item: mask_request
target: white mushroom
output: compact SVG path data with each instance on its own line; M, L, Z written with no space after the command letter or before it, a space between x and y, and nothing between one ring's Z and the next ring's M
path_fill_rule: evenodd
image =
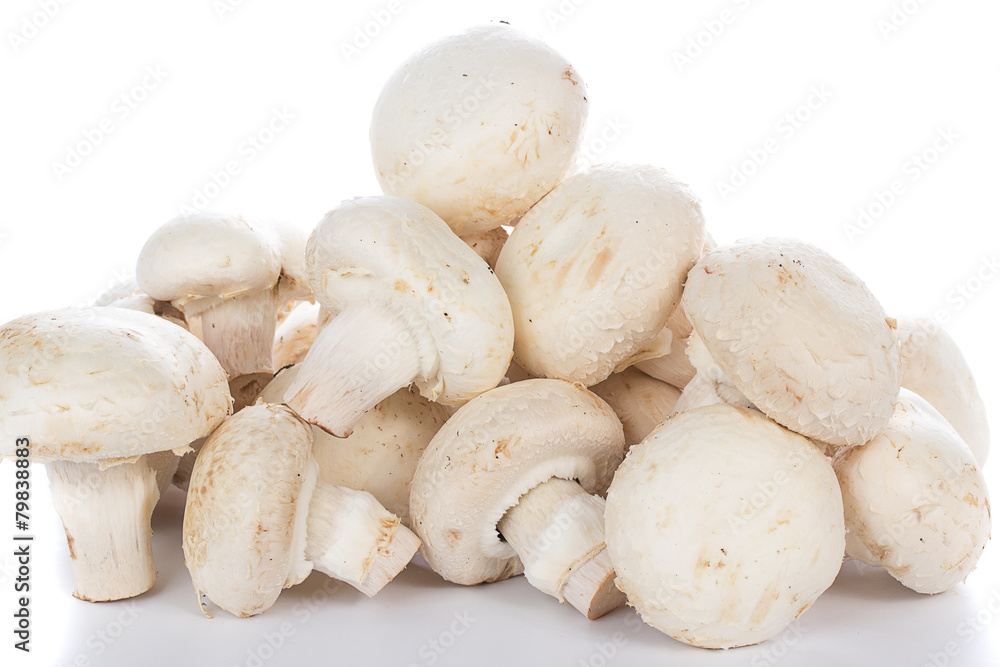
M604 547L603 500L598 494L604 491L625 450L621 424L609 406L589 391L560 380L532 379L500 387L477 397L458 410L434 437L420 461L411 486L410 510L414 529L423 542L423 554L432 568L446 580L466 585L502 580L523 572L534 587L574 607L593 620L625 602L613 585L613 573Z
M946 591L965 578L975 567L989 537L991 524L987 485L971 451L955 431L929 403L909 390L902 389L891 419L881 433L865 445L841 450L833 461L843 493L847 527L847 555L871 565L883 567L905 586L920 593L931 594Z
M806 610L832 584L840 568L845 548L844 514L837 479L828 459L807 439L780 426L755 411L720 405L693 410L668 419L629 452L608 491L606 515L607 546L622 590L647 624L685 643L704 648L726 648L754 644L774 636Z
M271 222L249 222L242 217L203 213L179 217L165 223L152 234L141 251L136 268L137 282L144 291L155 299L169 301L183 311L193 331L199 335L229 374L231 389L239 408L253 400L273 373L272 352L278 308L288 301L307 294L302 270L303 234L289 227Z
M688 274L682 305L694 329L686 351L698 374L685 388L675 410L680 411L719 401L746 407L752 405L788 429L837 446L859 446L879 433L888 421L900 384L899 344L892 329L895 325L862 281L845 266L815 246L791 239L767 239L741 242L709 251Z
M502 250L495 270L510 299L515 325L514 360L529 373L592 385L638 361L669 354L672 337L666 321L679 302L685 276L700 256L706 233L698 201L688 188L657 167L615 164L596 167L568 178L523 216Z
M920 318L898 320L896 332L901 342L902 386L914 392L930 403L955 429L974 454L980 468L985 464L990 448L990 433L985 405L980 395L973 375L960 349L944 329L934 321Z
M472 29L425 47L400 66L387 81L375 105L370 130L372 157L382 192L421 202L442 218L460 235L476 234L516 220L561 180L572 164L581 139L587 112L586 90L579 76L569 63L548 46L505 25L489 25Z
M274 603L282 589L302 582L315 569L349 584L371 597L403 569L419 547L418 539L370 495L318 481L318 467L312 455L311 428L285 406L257 403L231 417L208 438L196 461L185 508L183 545L185 560L204 611L202 595L232 614L247 617L263 612Z
M668 319L666 325L672 334L670 349L669 353L663 356L645 360L638 362L635 367L646 374L680 389L684 389L696 373L686 353L688 341L692 331L692 327L685 314L682 306L678 305Z
M410 526L409 500L410 484L421 455L435 434L448 419L449 412L446 407L429 401L410 389L404 388L389 396L364 414L355 425L352 434L345 438L336 438L313 426L313 454L319 465L319 479L327 483L370 493L389 511L399 517L404 526ZM267 403L283 403L285 394L298 372L298 366L281 370L258 398Z
M495 269L499 254L508 237L508 233L504 227L496 227L496 228L476 234L461 237L463 241L473 249L491 268Z
M29 438L31 461L46 464L53 501L63 523L73 567L76 598L94 601L116 600L141 594L155 584L156 572L151 549L150 513L158 498L157 473L146 454L186 448L189 442L212 431L232 408L225 373L208 349L186 330L154 316L120 308L98 307L41 312L8 322L0 330L0 456L13 456L16 438Z
M318 324L320 316L320 304L301 302L290 311L277 327L272 348L273 367L279 369L296 364L302 361L318 334Z
M611 406L623 424L626 446L630 447L640 442L658 425L672 414L674 406L682 392L676 387L651 377L634 368L629 368L619 373L612 374L609 378L589 389Z
M491 269L427 207L396 197L370 197L348 201L326 215L313 232L307 244L307 272L317 301L335 316L322 330L302 363L298 376L287 392L287 402L301 417L338 437L346 436L363 413L401 388L414 384L423 396L447 405L460 405L500 383L511 357L514 329L507 297Z

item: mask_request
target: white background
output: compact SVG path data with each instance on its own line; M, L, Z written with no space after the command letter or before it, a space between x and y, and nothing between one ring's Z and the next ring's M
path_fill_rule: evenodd
M408 54L430 41L480 23L502 19L549 42L575 65L587 84L591 106L587 145L592 159L649 162L667 167L700 193L711 232L721 243L752 235L793 235L823 246L863 277L891 314L940 316L975 370L988 407L1000 402L997 335L999 291L990 266L1000 248L996 206L1000 60L996 36L1000 7L991 0L918 3L914 0L647 2L612 0L489 3L426 0L341 3L189 0L159 4L106 0L60 4L18 0L5 0L0 15L0 183L3 206L0 220L1 322L31 311L82 303L133 272L133 260L149 232L188 205L282 218L308 229L339 200L377 192L366 139L371 107L384 79ZM34 652L29 660L11 649L12 559L3 547L0 605L1 664L200 665L292 664L517 665L743 664L1000 664L1000 550L990 545L977 571L951 593L928 598L908 592L881 572L847 563L838 581L791 633L761 646L721 653L690 649L642 625L629 609L591 623L517 580L471 589L446 585L424 567L412 566L372 601L344 588L327 593L321 575L284 594L273 609L252 620L201 617L180 552L181 493L172 490L153 520L160 580L152 591L128 603L94 605L73 599L69 560L58 519L52 512L42 468L35 468ZM898 178L901 191L864 232L852 237L844 230ZM744 161L767 145L772 151L735 192L721 192ZM244 143L270 123L276 110L294 117L257 150ZM13 469L0 465L0 507L11 506ZM209 184L233 160L240 171L221 189ZM996 453L986 471L995 496L999 487ZM375 35L344 53L366 24ZM0 536L12 532L13 517L0 511ZM911 158L927 151L934 163L918 168ZM385 27L369 22L381 11ZM326 599L310 610L309 596ZM87 153L77 166L70 152Z

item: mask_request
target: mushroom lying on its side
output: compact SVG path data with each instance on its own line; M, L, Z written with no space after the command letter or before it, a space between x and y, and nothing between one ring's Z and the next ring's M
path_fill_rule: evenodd
M833 461L843 494L847 525L847 555L874 566L881 566L905 586L920 593L931 594L946 591L965 578L975 567L989 537L991 524L987 485L971 451L954 430L930 404L909 390L902 389L890 421L881 433L863 446L841 450Z
M414 530L424 543L423 553L431 567L446 580L465 585L501 580L523 572L535 588L573 606L592 620L624 604L624 599L613 585L614 576L604 545L604 500L594 493L603 493L624 453L624 438L621 424L609 406L589 391L560 380L530 379L497 388L479 396L460 408L437 433L420 460L411 485L410 509Z
M44 312L17 318L0 329L0 456L13 456L16 438L28 438L31 461L46 464L53 501L64 526L73 567L76 598L93 601L115 600L139 595L153 586L157 578L151 547L150 515L159 495L156 462L149 454L182 449L217 426L232 409L224 370L203 343L182 328L152 315L121 308L95 307Z
M947 420L973 452L980 468L985 464L990 448L990 432L985 404L979 393L973 374L957 344L940 325L930 319L900 319L897 324L897 334L901 342L902 386L917 394L928 402Z
M403 388L385 399L364 414L355 425L352 434L345 438L336 438L313 426L313 454L319 464L319 479L330 484L370 493L389 511L399 517L404 526L410 526L409 502L410 484L420 457L431 440L450 415L446 407L429 401L410 389ZM282 369L262 392L259 399L268 403L283 403L285 394L298 372L298 366Z
M314 568L372 597L404 568L419 547L419 539L370 495L318 481L318 467L311 453L312 440L310 427L285 406L257 403L231 417L208 438L195 463L185 507L183 545L185 560L204 611L202 595L234 615L247 617L263 612L274 603L282 589L302 582Z
M728 648L758 643L776 635L808 608L832 584L841 567L845 547L844 513L837 479L828 459L806 438L781 427L758 412L718 404L679 414L660 425L641 443L631 448L608 491L606 517L607 547L618 576L618 584L646 623L683 643L706 648Z

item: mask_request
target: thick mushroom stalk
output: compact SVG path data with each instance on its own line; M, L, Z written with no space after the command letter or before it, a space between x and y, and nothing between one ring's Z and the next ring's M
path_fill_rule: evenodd
M150 518L159 496L155 469L147 463L145 456L136 461L112 466L102 470L99 464L59 461L46 464L54 506L63 523L71 559L75 585L74 596L87 601L112 601L136 596L150 589L155 584L157 575L152 552Z
M387 510L369 493L318 482L310 502L307 524L307 541L306 558L313 562L314 568L335 579L346 582L369 597L374 596L406 566L418 550L421 542L412 531L402 525L399 518Z
M272 353L278 309L277 287L250 292L226 299L202 299L188 304L185 308L187 316L200 319L202 339L213 352L229 375L232 381L242 376L258 374L269 376L273 371Z
M498 384L511 359L513 343L513 321L506 295L493 272L437 215L422 205L395 197L370 197L348 201L326 215L311 235L306 250L306 272L317 301L329 312L337 314L320 332L302 363L297 378L288 391L286 403L309 422L336 436L348 436L355 422L366 411L399 389L414 383L422 395L446 405L460 405Z
M517 505L509 509L496 528L519 556L524 567L525 577L535 588L560 600L568 602L588 618L595 619L625 604L625 597L614 585L614 573L604 542L604 499L587 493L576 481L552 478L531 490L520 498Z

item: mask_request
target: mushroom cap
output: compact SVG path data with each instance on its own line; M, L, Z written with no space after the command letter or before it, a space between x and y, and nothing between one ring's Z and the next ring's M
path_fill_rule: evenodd
M251 616L269 608L283 589L302 581L313 567L304 557L306 540L305 524L310 498L316 482L316 464L311 455L311 428L285 406L261 403L245 408L224 423L206 441L195 462L188 491L184 517L183 546L185 561L199 595L207 595L216 605L238 616Z
M415 381L422 395L445 404L459 405L500 383L511 359L514 330L508 299L492 270L427 207L398 197L380 196L349 200L327 214L314 230L307 244L306 267L317 301L330 313L340 313L349 303L378 304L403 316L410 325L412 340L404 343L416 346L421 364L421 376Z
M829 461L809 440L770 421L759 412L717 404L683 413L661 424L641 443L631 448L608 493L605 517L607 547L621 588L646 623L680 641L699 647L726 648L757 643L774 636L801 614L832 584L841 566L845 545L843 507L837 480Z
M15 319L0 328L0 456L12 456L16 437L30 436L33 461L63 460L83 462L130 457L183 447L212 431L230 412L231 403L225 371L203 343L182 328L148 313L112 307L94 307L41 312Z
M491 268L495 268L501 250L509 235L507 231L504 227L497 227L491 230L461 237L463 241L479 255Z
M411 484L410 510L413 529L422 540L424 556L432 568L446 580L467 585L504 579L522 572L523 566L515 551L498 535L497 524L522 495L553 477L578 481L588 493L603 493L624 453L624 437L621 424L610 407L594 394L578 386L559 380L531 379L490 390L466 404L447 421L424 452Z
M319 466L319 479L327 483L370 493L390 512L399 517L402 523L409 526L409 506L410 484L420 457L433 437L450 416L446 407L429 401L407 387L393 394L365 413L354 427L353 432L345 438L334 437L317 427L313 427L313 454ZM283 403L285 393L297 375L298 367L294 366L280 371L261 393L260 400L275 403Z
M303 301L298 303L287 315L276 328L274 342L272 346L272 356L274 367L279 369L302 361L318 335L318 320L320 316L320 305Z
M623 424L626 445L631 446L640 442L658 425L672 413L681 391L672 385L649 376L634 368L628 368L621 372L613 374L590 389L611 406Z
M592 385L637 361L668 352L647 353L648 346L663 333L668 318L679 302L685 276L701 255L705 232L699 202L688 188L659 167L611 164L592 168L566 179L523 216L503 247L495 270L510 299L516 329L514 360L529 373Z
M199 297L232 297L243 293L268 289L276 284L282 269L281 245L276 235L264 230L258 222L253 226L241 216L209 213L200 213L174 218L155 230L141 250L136 267L136 278L141 289L154 298L167 301L184 300Z
M902 385L927 401L949 422L973 452L980 467L985 464L990 448L990 432L985 404L979 393L973 374L957 344L943 328L934 321L922 318L898 319L896 332L901 342Z
M559 182L572 164L580 143L587 112L586 90L578 74L566 60L544 43L504 25L488 25L475 28L432 44L410 57L388 79L374 107L370 131L373 162L383 192L417 201L431 208L460 235L474 234L513 222Z
M891 419L883 432L863 446L841 450L833 461L844 497L847 531L847 555L875 566L881 566L904 585L918 592L929 594L946 591L966 577L975 567L989 537L991 524L987 486L971 451L954 430L926 400L906 389L902 389Z
M858 277L827 253L805 242L787 239L746 240L708 252L688 274L682 304L696 334L722 372L743 395L770 418L799 433L834 445L861 445L881 431L891 416L901 377L898 341L882 306ZM702 370L691 352L693 344L689 343L688 352L695 367Z

